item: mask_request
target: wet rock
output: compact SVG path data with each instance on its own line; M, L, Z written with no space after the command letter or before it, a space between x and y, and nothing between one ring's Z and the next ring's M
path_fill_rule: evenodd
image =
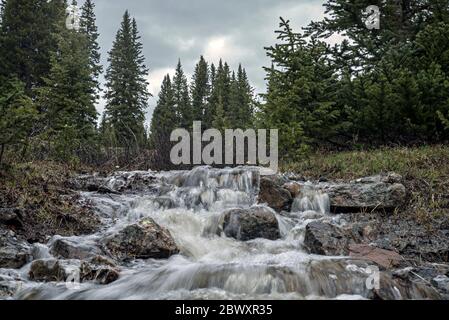
M82 262L80 269L80 278L81 282L93 281L99 284L105 285L111 283L115 281L119 278L119 272L116 268L109 266L94 264L86 262Z
M445 275L438 275L438 276L432 279L431 283L438 289L446 293L449 293L449 277Z
M116 268L116 265L114 261L104 256L98 255L89 259L88 262L95 265L103 265Z
M399 183L390 183L393 181L401 181L398 176L393 174L389 176L377 176L364 178L353 181L349 183L318 183L317 188L328 194L331 200L331 206L334 212L356 212L362 210L383 210L390 211L404 204L406 193L406 189L404 185Z
M0 268L7 268L16 269L20 268L26 264L31 257L30 253L30 249L29 245L25 242L19 240L8 232L4 230L5 231L0 231Z
M41 282L58 282L65 281L70 275L74 273L73 270L70 270L65 266L57 259L44 259L40 260L36 260L32 262L29 273L30 280Z
M258 198L258 203L265 204L272 208L278 212L283 211L290 211L293 200L292 196L288 190L283 188L278 182L284 182L282 181L277 181L279 178L275 179L267 177L260 177L260 190Z
M398 267L402 263L404 263L404 259L398 253L374 247L369 245L359 244L354 244L349 246L350 256L359 259L363 259L371 261L375 263L385 269L390 269L394 267Z
M306 227L304 245L310 253L315 254L330 256L344 255L344 256L349 254L349 245L359 243L361 240L360 235L354 234L349 230L345 230L329 223L317 221L309 223Z
M293 182L289 182L283 185L282 187L290 192L291 196L294 198L298 197L301 193L302 187L299 183L292 181Z
M350 259L331 259L325 259L313 260L308 267L308 271L309 285L322 295L329 297L335 297L344 294L350 293L359 295L369 299L384 300L436 299L442 299L441 295L429 284L416 282L409 279L404 279L398 278L391 273L386 271L380 271L366 260Z
M50 253L54 256L59 258L72 259L78 259L83 260L101 254L101 250L92 244L90 245L82 243L77 242L68 238L57 237L52 241Z
M107 178L105 186L110 189L117 192L139 192L148 190L153 189L153 185L157 179L154 173L146 171L134 171L132 172L117 172Z
M83 175L79 176L70 182L71 187L77 190L83 190L108 194L109 193L115 194L125 192L129 192L146 191L151 189L156 179L154 173L146 171L135 171L131 172L117 172L107 177L102 177L97 174L91 175Z
M258 238L263 238L271 240L275 240L280 238L280 233L278 221L274 212L268 208L259 206L246 209L233 209L223 213L223 230L225 235L242 241L246 241Z
M304 176L296 174L296 173L290 172L288 172L283 174L283 176L288 180L297 182L298 181L305 182L306 180Z
M69 181L69 186L74 189L77 190L83 190L87 191L94 192L98 191L106 182L106 178L105 177L101 177L97 174L91 175L87 174L85 175L81 175Z
M373 289L372 293L369 298L377 300L423 300L427 299L432 300L441 300L443 297L437 290L428 284L394 277L390 272L379 272L379 287Z
M118 233L105 240L105 246L113 256L120 260L145 259L153 258L156 259L164 259L178 253L179 250L169 231L155 223L153 219L149 218L146 218L135 224L126 227Z
M17 228L22 228L23 226L22 218L22 213L20 209L14 208L0 208L0 224L3 224L9 226L13 226Z
M158 208L169 209L173 208L175 207L175 203L173 199L167 196L161 196L156 198L152 201L157 205Z

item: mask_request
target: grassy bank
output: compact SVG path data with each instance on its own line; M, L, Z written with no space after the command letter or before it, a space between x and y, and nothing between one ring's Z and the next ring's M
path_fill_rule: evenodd
M92 232L98 224L98 220L93 214L89 203L78 204L79 194L70 188L70 180L77 173L67 166L55 163L42 161L29 163L16 164L0 170L0 208L14 209L18 214L19 225L15 231L32 242L37 241L43 241L46 237L57 234L64 235L74 235Z
M408 202L402 209L403 213L411 215L423 222L438 218L449 218L449 146L426 146L417 148L388 148L369 151L360 151L333 153L325 153L313 154L302 162L282 164L282 170L295 172L308 178L315 179L322 177L329 179L343 179L347 180L387 172L395 172L402 175L408 191Z

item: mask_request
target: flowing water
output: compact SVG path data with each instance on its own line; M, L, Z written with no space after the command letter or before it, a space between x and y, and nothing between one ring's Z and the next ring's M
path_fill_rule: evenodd
M303 247L305 228L308 223L315 220L326 220L344 224L342 216L329 214L329 197L315 190L311 184L305 184L301 196L294 200L292 212L276 214L282 237L275 241L260 239L244 242L219 234L222 211L231 208L248 208L256 204L260 178L258 168L214 169L203 166L190 171L159 173L119 173L108 180L108 187L115 188L124 182L123 177L135 174L148 174L154 180L146 191L121 194L82 193L83 199L91 201L104 224L99 232L90 236L72 237L66 239L95 251L99 250L97 245L101 239L145 217L152 217L159 225L168 228L181 252L165 260L137 260L120 265L120 279L108 285L100 285L88 282L73 286L63 283L39 283L28 279L29 264L20 270L0 270L0 274L20 286L14 298L19 299L349 299L360 299L368 296L366 265L356 263L344 257L326 257L308 254ZM33 249L34 259L52 258L49 249L55 239L51 239L47 245L35 245Z

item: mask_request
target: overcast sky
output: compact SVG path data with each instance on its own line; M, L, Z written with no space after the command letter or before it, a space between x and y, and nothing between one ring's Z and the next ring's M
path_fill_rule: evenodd
M293 27L297 30L306 25L312 20L318 20L324 16L323 1L317 0L125 0L95 0L97 20L100 36L99 40L103 65L107 65L107 53L110 49L124 12L127 8L131 15L136 18L142 39L147 66L151 69L148 76L150 92L156 97L150 100L148 118L150 118L163 77L168 73L173 74L178 58L181 59L184 69L190 80L194 67L200 56L204 55L207 61L217 63L220 58L228 62L235 70L240 62L246 69L251 83L258 94L265 91L265 74L262 67L271 65L263 47L274 45L276 37L274 31L278 28L280 16L290 20ZM100 101L98 108L100 113L104 107L104 101Z

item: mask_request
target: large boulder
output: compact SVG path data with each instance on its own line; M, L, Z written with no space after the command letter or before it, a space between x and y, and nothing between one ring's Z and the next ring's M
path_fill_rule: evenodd
M260 177L260 189L258 199L258 203L267 205L272 208L278 212L285 211L290 211L293 200L291 193L286 189L282 187L282 181L278 178L276 179L268 177Z
M334 212L357 212L361 210L383 210L390 211L404 204L406 196L406 189L404 185L397 182L402 179L397 174L391 174L386 176L379 176L369 177L352 181L348 183L330 183L326 182L317 184L317 189L321 190L329 195L331 202L331 207Z
M120 260L145 259L153 258L156 259L163 259L168 258L172 255L179 253L179 250L173 238L168 230L160 226L151 218L147 218L128 226L116 234L104 240L104 244L111 255Z
M242 241L246 241L258 238L263 238L271 240L275 240L280 238L280 233L278 221L274 212L268 208L256 206L249 209L233 209L223 213L223 231L225 235Z
M349 230L345 230L329 223L318 221L313 221L306 226L304 245L309 252L313 254L332 256L345 256L349 254L349 245L352 244L359 243L361 239L359 234L354 234Z

